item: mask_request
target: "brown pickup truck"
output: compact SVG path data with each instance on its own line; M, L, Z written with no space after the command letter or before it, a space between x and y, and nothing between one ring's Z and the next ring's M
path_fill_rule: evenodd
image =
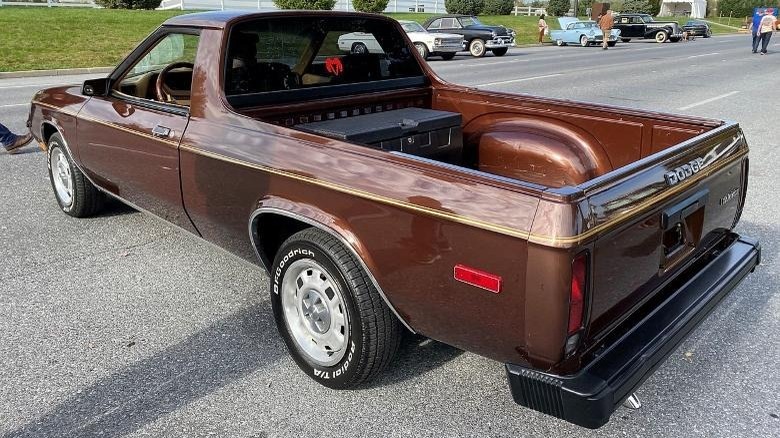
M55 198L64 212L77 217L97 214L106 195L156 215L241 257L253 260L268 271L270 296L279 331L300 368L319 383L334 388L356 387L379 374L391 361L405 329L505 363L512 394L517 403L589 428L600 427L709 312L760 262L759 243L733 233L745 200L748 171L748 147L737 123L482 90L446 83L427 67L397 22L378 15L326 12L223 12L184 15L169 19L134 50L108 77L39 92L34 96L28 124L47 155ZM354 32L372 35L380 49L358 52L340 49L339 38Z

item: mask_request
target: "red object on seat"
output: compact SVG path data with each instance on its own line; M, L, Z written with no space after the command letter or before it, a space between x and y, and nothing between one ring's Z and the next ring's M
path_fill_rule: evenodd
M332 58L327 58L325 62L326 70L333 75L338 76L343 73L343 64L340 58L336 57L330 57Z

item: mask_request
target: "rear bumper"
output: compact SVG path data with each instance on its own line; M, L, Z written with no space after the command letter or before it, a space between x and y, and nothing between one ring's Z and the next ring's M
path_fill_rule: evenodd
M756 241L734 235L733 242L710 260L703 268L682 283L656 308L623 335L604 347L597 357L576 374L565 376L554 375L511 364L505 365L513 399L519 404L588 428L598 428L606 423L615 409L658 368L676 348L740 281L760 263L760 244Z

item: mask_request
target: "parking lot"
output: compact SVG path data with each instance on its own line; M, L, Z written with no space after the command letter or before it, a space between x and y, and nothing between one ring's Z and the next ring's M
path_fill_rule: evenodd
M673 44L636 41L609 49L552 46L515 48L503 57L472 58L462 53L450 62L431 57L430 64L446 80L498 91L525 93L739 121L751 147L750 182L746 206L737 232L760 239L764 250L763 265L747 278L637 392L644 407L634 412L621 407L603 429L589 431L521 407L512 402L502 364L419 337L409 337L386 375L369 388L340 392L323 388L298 370L276 332L266 288L267 278L259 269L154 218L115 203L104 216L78 220L60 213L47 178L45 155L32 144L17 155L0 154L0 315L0 436L228 436L251 437L304 436L521 436L525 437L658 436L780 436L779 362L780 352L780 266L777 255L780 242L780 211L776 163L780 163L780 99L777 94L777 73L780 68L780 40L773 39L768 57L751 54L748 35L730 35ZM81 81L88 76L0 79L0 121L18 132L24 128L31 95L44 86Z

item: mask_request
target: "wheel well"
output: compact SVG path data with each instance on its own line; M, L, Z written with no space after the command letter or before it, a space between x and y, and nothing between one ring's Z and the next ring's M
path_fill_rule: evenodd
M254 243L263 263L269 268L283 242L296 233L302 230L310 227L311 225L287 216L271 213L266 213L258 215L253 224L253 235L256 236Z
M48 145L48 142L50 138L53 134L57 133L57 129L52 125L49 123L44 123L42 127L42 134L44 142Z

